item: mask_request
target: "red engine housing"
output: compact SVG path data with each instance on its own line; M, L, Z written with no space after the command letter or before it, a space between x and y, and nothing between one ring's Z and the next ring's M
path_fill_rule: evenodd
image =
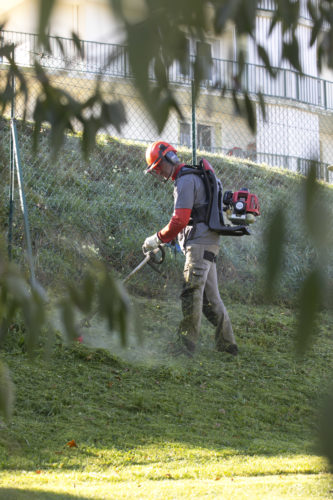
M234 205L239 201L243 202L245 205L245 212L254 214L255 216L259 216L260 214L260 207L259 203L258 198L255 194L253 194L246 190L240 190L233 193L232 201Z

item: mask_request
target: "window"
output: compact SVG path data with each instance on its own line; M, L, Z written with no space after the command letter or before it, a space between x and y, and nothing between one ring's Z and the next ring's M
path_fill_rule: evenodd
M197 139L196 137L197 144L197 148L201 150L212 151L213 147L213 143L212 136L213 132L213 128L214 127L202 124L197 124ZM192 144L191 126L190 123L182 122L180 124L180 139L179 141L181 145L191 148Z
M190 40L188 39L186 39L186 51L185 53L186 55L182 64L179 61L179 73L184 76L190 76Z
M212 80L212 49L211 44L204 42L198 41L196 44L196 52L198 60L199 61L203 79L208 80Z
M198 149L209 151L213 150L212 149L212 128L213 127L205 125L199 124L197 126L197 145Z
M192 39L186 39L186 52L187 56L182 63L177 62L177 74L184 78L185 77L193 77L191 69L191 63L196 55L197 60L200 65L203 80L212 80L212 48L211 44L206 42L196 41Z
M183 123L185 122L181 123L180 124L180 144L182 145L190 148L191 146L191 125L188 123Z

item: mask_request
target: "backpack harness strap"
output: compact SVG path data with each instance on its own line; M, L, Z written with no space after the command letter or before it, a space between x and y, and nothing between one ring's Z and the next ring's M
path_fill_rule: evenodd
M185 165L190 170L180 171L178 178L185 175L192 174L199 175L203 181L205 186L208 198L208 203L194 207L192 208L191 215L188 225L193 227L193 232L190 233L193 238L196 229L196 225L202 222L209 226L209 218L213 197L208 185L206 177L204 171L200 170L196 167ZM225 225L223 221L217 232L222 235L235 236L249 235L251 234L248 229L245 225L233 226L229 225Z

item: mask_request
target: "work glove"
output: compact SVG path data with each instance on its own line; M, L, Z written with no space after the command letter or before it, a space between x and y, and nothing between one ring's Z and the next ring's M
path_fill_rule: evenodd
M158 238L157 234L155 234L151 236L146 238L142 247L143 252L146 253L147 253L154 250L162 243L160 239Z

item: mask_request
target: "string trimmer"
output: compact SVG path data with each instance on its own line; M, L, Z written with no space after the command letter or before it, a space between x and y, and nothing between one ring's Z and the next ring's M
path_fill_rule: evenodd
M165 258L165 251L163 247L163 245L159 245L155 250L148 252L143 252L145 256L145 258L139 263L123 281L124 284L145 265L148 264L156 271L162 275L163 277L167 277L160 271L160 269L156 266L162 264ZM161 252L161 256L158 260L157 255L160 251Z

